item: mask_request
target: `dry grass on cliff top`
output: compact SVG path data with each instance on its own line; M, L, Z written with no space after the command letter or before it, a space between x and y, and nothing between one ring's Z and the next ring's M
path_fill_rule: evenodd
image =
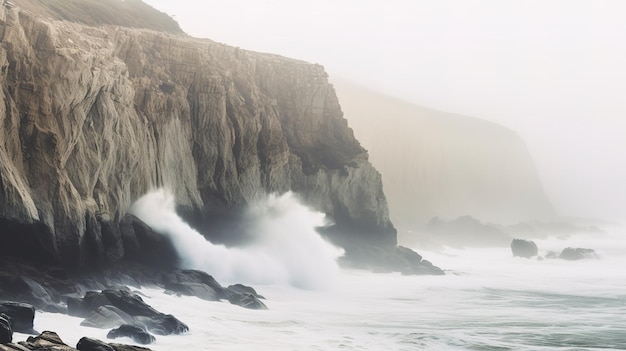
M140 0L12 0L14 4L20 8L37 15L46 15L58 20L65 20L93 26L106 25L115 25L136 28L143 28L172 33L182 34L184 33L177 22L167 14L159 11Z

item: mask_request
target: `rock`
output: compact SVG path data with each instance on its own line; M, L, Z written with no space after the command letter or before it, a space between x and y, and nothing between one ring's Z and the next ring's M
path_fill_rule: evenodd
M408 248L400 246L386 246L360 245L346 248L346 254L350 259L343 258L339 261L341 265L349 268L364 269L379 273L390 272L400 272L406 275L445 275L444 271L427 260L423 260L421 255Z
M37 334L33 329L33 324L35 313L35 308L31 305L23 303L11 302L4 302L0 304L0 313L3 313L11 317L13 321L13 331L16 332L28 334Z
M30 0L36 11L22 9L18 6L3 16L3 47L0 64L6 71L0 78L0 128L0 230L0 255L8 253L44 264L60 263L68 267L95 268L124 259L171 263L166 240L132 224L134 234L116 222L134 201L160 183L177 195L177 204L186 218L205 230L208 237L220 236L211 224L218 218L237 218L241 208L259 193L296 191L307 204L335 218L336 229L328 232L332 238L350 241L373 241L396 245L396 232L391 222L379 172L369 163L367 153L354 136L344 117L335 93L322 66L273 55L247 51L206 40L136 28L119 27L118 19L129 15L119 9L119 2L109 0L111 15L82 21L64 6L57 7ZM79 13L98 14L101 1L82 4ZM138 249L145 244L150 250Z
M165 288L170 291L180 295L190 296L194 296L204 300L211 301L219 301L218 293L206 284L198 283L188 283L171 283L165 284Z
M81 322L81 326L91 327L103 329L111 328L120 326L126 323L133 323L134 318L116 307L109 305L105 305L99 307L91 313Z
M151 351L151 349L143 347L131 345L126 345L111 343L113 344L109 344L116 350L114 351Z
M570 247L563 249L559 256L560 259L569 260L578 260L592 258L597 258L596 252L592 249L584 248L573 248Z
M58 335L54 332L48 331L44 331L39 335L35 337L29 337L26 342L20 342L20 344L28 349L32 350L59 351L76 351L76 349L70 347L64 343Z
M123 337L127 337L131 338L134 342L145 345L155 342L155 337L150 334L143 329L132 325L124 324L119 327L119 328L111 330L107 335L107 338L112 339Z
M519 257L530 258L538 255L538 248L536 244L532 241L525 240L521 239L514 239L511 243L511 249L514 257Z
M13 321L11 317L3 313L0 313L0 344L4 344L11 343L12 339L13 329L12 330Z
M82 300L72 302L72 308L67 308L75 315L84 316L88 316L82 324L88 326L106 328L123 324L129 324L141 326L156 334L162 335L179 334L188 331L188 326L171 315L166 315L159 312L144 302L140 296L131 292L127 289L107 289L100 292L88 292Z
M268 309L266 305L256 296L248 293L239 293L233 290L228 289L229 293L228 294L228 299L231 304L237 305L245 308L259 310L264 310Z
M234 285L227 286L229 290L234 291L241 294L244 293L250 294L260 299L265 299L262 295L258 294L254 288L241 284L234 284Z
M99 340L87 337L83 337L78 341L76 348L80 351L116 351L113 347Z
M144 327L149 331L155 334L160 335L181 334L189 331L189 327L184 323L179 320L170 314L158 314L158 315L147 317L143 316L139 316L135 317L135 322Z
M162 275L162 280L165 288L184 295L192 295L202 298L202 297L194 294L195 287L198 287L194 284L202 284L208 286L215 294L218 299L226 298L226 294L223 287L210 275L205 272L196 270L176 270L178 271L167 272ZM197 293L204 294L205 287L199 287ZM211 294L209 290L209 299Z

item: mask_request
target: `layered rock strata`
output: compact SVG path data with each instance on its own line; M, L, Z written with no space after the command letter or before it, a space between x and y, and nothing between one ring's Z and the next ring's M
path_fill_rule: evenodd
M175 194L180 210L209 236L215 219L232 218L251 200L263 193L295 191L310 205L330 215L337 225L327 233L343 245L365 241L394 247L397 238L389 217L380 177L345 121L335 93L322 66L268 54L261 54L177 34L103 24L96 26L63 20L63 13L54 13L40 1L15 1L15 7L0 6L0 181L0 255L15 255L41 262L108 264L121 260L127 248L120 222L133 201L153 188L165 187Z

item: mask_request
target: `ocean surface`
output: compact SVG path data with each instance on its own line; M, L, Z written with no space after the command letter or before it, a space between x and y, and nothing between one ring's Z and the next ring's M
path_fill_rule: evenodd
M162 234L170 238L183 261L184 268L200 269L212 274L224 287L235 282L251 285L267 298L265 302L270 310L249 310L224 302L210 302L191 297L171 296L158 289L140 289L145 301L161 312L172 314L189 326L191 331L183 335L161 336L149 348L157 351L192 350L558 350L626 350L626 229L619 227L610 228L604 233L556 236L536 241L542 256L549 251L559 252L566 247L593 248L599 257L577 261L525 259L513 257L510 248L443 249L435 253L413 248L446 272L446 276L409 276L341 270L335 262L341 251L322 240L315 228L328 222L322 214L304 206L295 194L271 195L254 202L242 222L249 240L245 246L230 248L212 244L176 215L174 198L165 191L159 190L146 195L132 206L131 211ZM80 326L81 319L59 314L37 313L34 326L37 331L55 330L68 345L75 346L80 337L89 336L105 340L108 331ZM14 341L25 340L27 336L16 334ZM122 343L132 343L131 339L117 339Z
M161 311L173 314L190 326L190 333L176 336L157 336L157 342L149 347L157 350L626 350L626 231L616 228L609 233L537 240L540 250L559 250L567 246L594 248L600 258L579 261L545 260L514 258L508 248L470 249L448 249L441 252L419 252L448 271L446 276L408 276L341 270L333 285L321 290L309 290L282 283L255 286L267 299L268 311L249 310L223 302L208 302L196 298L170 296L157 289L142 289L145 301ZM86 335L106 340L106 331L78 326L82 319L56 314L38 313L35 322L35 330L56 330L67 344L75 345L79 338ZM122 342L131 343L131 339L117 339ZM15 339L21 340L26 337L17 335Z

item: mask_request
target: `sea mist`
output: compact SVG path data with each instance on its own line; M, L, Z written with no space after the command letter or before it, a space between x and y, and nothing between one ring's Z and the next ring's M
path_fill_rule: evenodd
M213 244L180 218L175 210L175 198L163 188L146 194L135 202L129 211L150 226L157 232L169 238L181 259L181 268L202 270L214 276L219 281L227 283L268 284L286 284L305 289L325 289L332 285L339 273L339 269L336 259L344 253L323 239L315 229L328 224L324 214L313 210L303 205L292 192L288 192L282 195L269 195L250 204L245 214L244 227L247 237L251 239L245 246L231 247Z

